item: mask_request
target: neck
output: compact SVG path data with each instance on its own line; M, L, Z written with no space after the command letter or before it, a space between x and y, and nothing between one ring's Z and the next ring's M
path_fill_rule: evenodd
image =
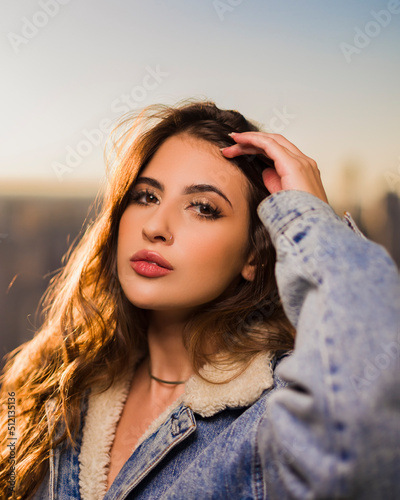
M170 312L156 311L151 312L148 330L148 342L151 372L153 376L166 381L185 381L190 377L193 372L187 351L183 344L183 332L187 319L183 316L173 316ZM160 382L154 381L155 385Z

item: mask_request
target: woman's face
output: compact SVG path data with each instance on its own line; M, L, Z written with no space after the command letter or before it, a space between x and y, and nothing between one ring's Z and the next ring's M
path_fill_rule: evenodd
M163 143L138 177L133 187L130 202L121 218L119 228L117 258L118 275L123 291L131 303L141 308L155 310L174 310L188 313L220 296L243 275L247 279L252 279L252 268L247 259L249 212L246 195L248 188L247 179L239 169L223 158L216 146L188 135L171 136ZM153 263L159 257L167 261L172 269L168 270ZM137 254L141 251L156 252L149 254Z

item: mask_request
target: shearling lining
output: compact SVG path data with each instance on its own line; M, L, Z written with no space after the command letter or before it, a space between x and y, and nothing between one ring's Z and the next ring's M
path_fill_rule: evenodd
M136 444L135 449L165 422L169 414L182 403L191 408L193 412L205 417L209 417L227 408L245 407L251 405L261 396L262 392L273 386L273 376L271 364L271 356L267 354L260 354L253 360L244 372L229 382L223 382L233 375L233 371L226 371L207 365L199 372L211 382L209 382L194 374L186 383L185 392L160 415L151 424ZM131 377L121 382L115 384L103 393L90 395L87 413L84 426L82 444L79 460L80 464L80 476L79 481L82 500L101 500L106 493L110 453L116 430L129 390Z

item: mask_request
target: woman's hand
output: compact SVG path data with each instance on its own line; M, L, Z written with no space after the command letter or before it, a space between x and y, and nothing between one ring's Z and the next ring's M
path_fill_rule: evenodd
M263 154L274 161L275 168L266 168L262 173L264 184L271 194L281 190L298 190L307 192L319 198L324 202L328 203L327 197L321 181L319 170L315 161L305 155L294 145L281 135L262 132L244 132L230 134L237 144L224 148L221 153L226 157L231 158L245 154Z

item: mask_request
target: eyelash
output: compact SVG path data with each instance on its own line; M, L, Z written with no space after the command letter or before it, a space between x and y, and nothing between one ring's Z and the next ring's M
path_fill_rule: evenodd
M201 219L204 220L204 219L215 220L221 217L221 210L217 208L212 207L208 202L195 201L189 206L198 207L206 207L210 211L210 215L206 215L195 212L195 215ZM152 196L158 200L154 192L147 189L143 190L133 191L130 198L130 202L141 205L149 205L146 203L139 201L142 196Z

